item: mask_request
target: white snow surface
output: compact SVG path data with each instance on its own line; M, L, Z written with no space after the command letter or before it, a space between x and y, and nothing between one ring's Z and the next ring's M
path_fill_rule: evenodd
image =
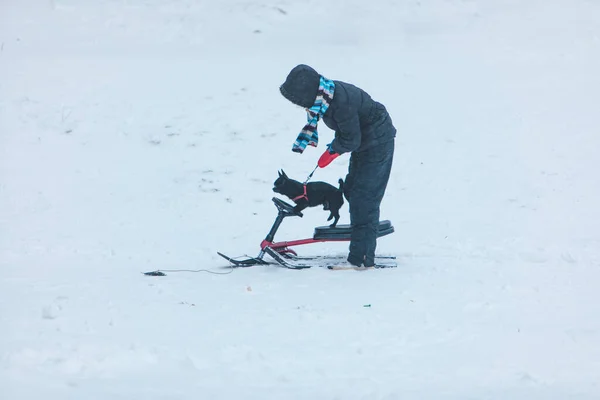
M0 399L112 399L387 399L600 399L600 2L589 0L372 0L248 0L193 1L189 0L0 0ZM282 167L290 177L303 181L334 134L320 123L320 146L296 155L290 147L306 120L303 110L288 103L277 90L291 68L299 63L310 64L326 77L355 83L387 106L398 129L392 176L382 206L382 219L391 219L396 232L377 241L379 254L396 254L399 268L360 272L314 268L297 272L267 265L233 270L216 253L256 255L275 217L272 184ZM311 237L314 227L326 224L327 213L316 207L283 223L276 240ZM347 243L324 243L296 248L303 255L346 255ZM333 183L346 174L349 156L344 154L313 178ZM171 272L160 278L141 274L156 269L203 269L226 274ZM349 223L346 203L339 223Z

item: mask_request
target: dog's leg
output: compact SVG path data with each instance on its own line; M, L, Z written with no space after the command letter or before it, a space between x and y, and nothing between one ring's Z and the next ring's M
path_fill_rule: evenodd
M298 204L294 207L294 211L297 212L301 212L303 210L307 207L307 204Z
M327 220L331 220L332 216L333 217L335 218L333 223L329 226L331 227L335 227L340 219L339 210L333 210L331 213L330 218Z

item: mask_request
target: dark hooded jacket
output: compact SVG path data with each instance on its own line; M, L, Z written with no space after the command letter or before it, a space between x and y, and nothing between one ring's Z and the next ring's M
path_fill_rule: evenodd
M340 81L334 80L335 88L333 99L322 119L329 128L335 131L335 137L331 145L333 150L337 153L359 152L390 141L396 136L396 130L386 109L382 104L372 99L367 92L351 84ZM320 74L311 67L301 64L293 68L280 88L283 96L293 103L304 108L309 108L313 105L316 98L319 86Z

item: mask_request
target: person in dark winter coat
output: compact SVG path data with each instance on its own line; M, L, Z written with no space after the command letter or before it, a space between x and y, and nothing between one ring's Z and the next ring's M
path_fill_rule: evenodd
M349 83L325 78L308 65L300 64L293 68L280 88L281 94L292 103L306 109L308 121L293 145L292 151L302 153L307 145L316 147L318 143L317 123L320 119L336 133L334 138L320 158L318 164L323 169L341 154L351 153L348 171L344 186L344 195L348 201L352 231L347 261L357 267L374 267L377 233L380 215L380 207L389 179L392 165L396 133L392 120L384 105L372 99L367 92Z

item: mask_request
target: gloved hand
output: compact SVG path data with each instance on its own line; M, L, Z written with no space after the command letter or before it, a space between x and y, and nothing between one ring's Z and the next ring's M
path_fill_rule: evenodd
M321 156L318 161L318 165L320 168L324 168L340 155L340 154L336 153L331 147L331 143L327 145L327 149Z

